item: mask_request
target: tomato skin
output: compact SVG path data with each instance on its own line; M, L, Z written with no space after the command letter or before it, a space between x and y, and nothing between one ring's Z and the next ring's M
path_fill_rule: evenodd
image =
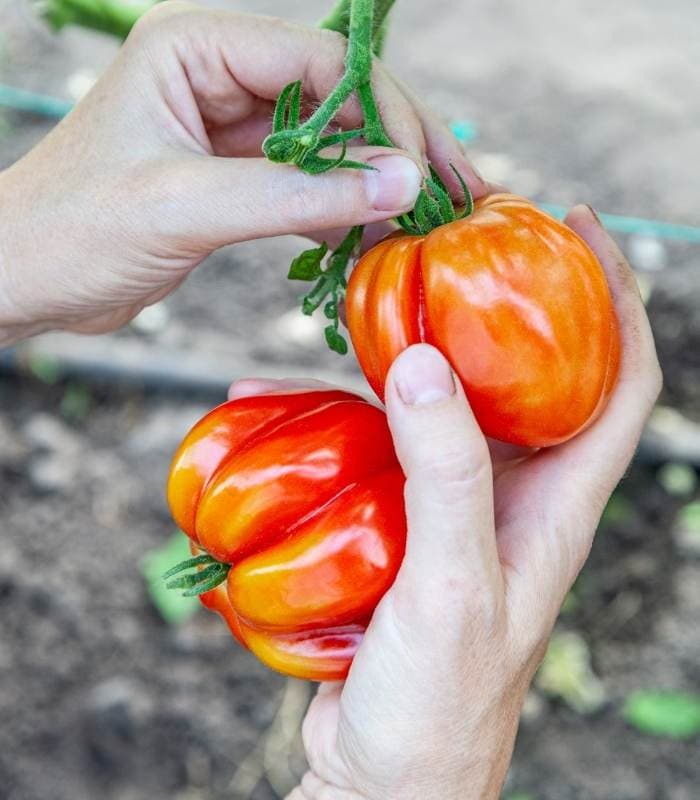
M342 391L299 391L236 399L214 409L187 434L173 460L168 482L168 498L174 518L192 540L192 553L206 552L231 566L226 582L199 596L203 604L223 617L235 637L271 667L290 675L315 680L336 680L345 676L376 604L394 580L405 550L406 522L403 501L404 478L395 456L384 412L362 399Z
M567 440L589 425L601 412L616 382L620 350L618 325L604 273L594 254L574 232L522 198L502 193L478 200L473 215L435 229L425 237L391 237L381 242L364 255L350 277L346 301L348 327L361 366L375 392L382 398L387 371L394 358L408 345L424 341L434 345L448 358L464 387L479 424L488 436L516 444L538 447L554 445Z

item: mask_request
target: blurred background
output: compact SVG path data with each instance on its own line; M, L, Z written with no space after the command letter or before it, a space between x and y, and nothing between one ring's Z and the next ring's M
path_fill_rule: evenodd
M165 505L163 488L171 453L192 422L225 396L227 381L246 375L307 375L361 387L353 359L328 352L320 324L298 313L299 287L284 279L300 241L279 238L217 252L173 297L145 311L123 332L92 339L50 333L0 354L0 795L8 800L274 799L283 797L305 769L298 731L313 686L271 673L235 644L222 622L193 605L164 595L156 578L183 550ZM553 211L584 201L601 211L635 269L654 329L667 385L635 461L607 509L589 562L565 604L550 650L526 703L515 758L504 794L508 800L696 800L700 795L700 343L700 235L698 210L700 105L698 74L700 8L694 1L652 2L469 0L397 0L385 58L452 125L485 176L547 205ZM94 82L119 47L114 37L74 27L52 32L29 2L0 0L0 169L25 154ZM331 1L231 0L217 5L312 23L326 13Z

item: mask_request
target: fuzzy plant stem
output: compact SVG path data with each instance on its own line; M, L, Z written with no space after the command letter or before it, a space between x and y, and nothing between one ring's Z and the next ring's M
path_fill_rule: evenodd
M54 29L59 30L68 25L78 25L107 33L124 40L136 22L154 5L156 0L139 0L135 2L125 2L121 0L44 0L38 3L41 14Z

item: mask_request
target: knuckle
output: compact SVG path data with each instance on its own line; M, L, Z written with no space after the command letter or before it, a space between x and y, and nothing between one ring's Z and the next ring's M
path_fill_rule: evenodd
M336 31L331 30L319 29L316 33L319 39L319 43L326 51L325 55L335 58L341 61L344 60L347 48L347 40L344 35Z
M420 464L416 470L418 481L422 484L432 485L438 491L438 496L445 505L459 505L467 500L472 492L491 484L491 465L486 444L484 443L472 448L435 450L438 455Z
M312 222L325 224L340 225L346 222L351 225L366 208L367 204L366 194L361 176L349 170L352 174L335 177L332 181L324 180L325 176L296 175L289 192L289 201L286 205L286 213L289 217L289 223L298 226ZM342 189L339 190L339 180L342 179Z
M157 3L146 11L138 20L134 26L129 37L130 41L138 41L149 40L155 35L162 35L163 31L175 23L180 24L180 18L185 14L201 13L201 9L186 0L168 0L164 2Z

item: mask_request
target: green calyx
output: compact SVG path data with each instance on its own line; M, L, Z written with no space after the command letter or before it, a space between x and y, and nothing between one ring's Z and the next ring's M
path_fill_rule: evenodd
M187 597L200 595L213 589L220 584L227 578L231 565L218 561L207 553L182 561L169 570L162 576L162 580L167 580L166 589L183 590L182 595Z
M430 167L431 177L425 180L424 187L419 194L416 204L412 212L403 215L396 220L404 231L411 235L426 235L431 231L440 226L469 216L473 211L474 205L471 193L464 179L454 166L450 163L450 167L460 183L464 198L464 208L458 212L443 180L433 167Z

